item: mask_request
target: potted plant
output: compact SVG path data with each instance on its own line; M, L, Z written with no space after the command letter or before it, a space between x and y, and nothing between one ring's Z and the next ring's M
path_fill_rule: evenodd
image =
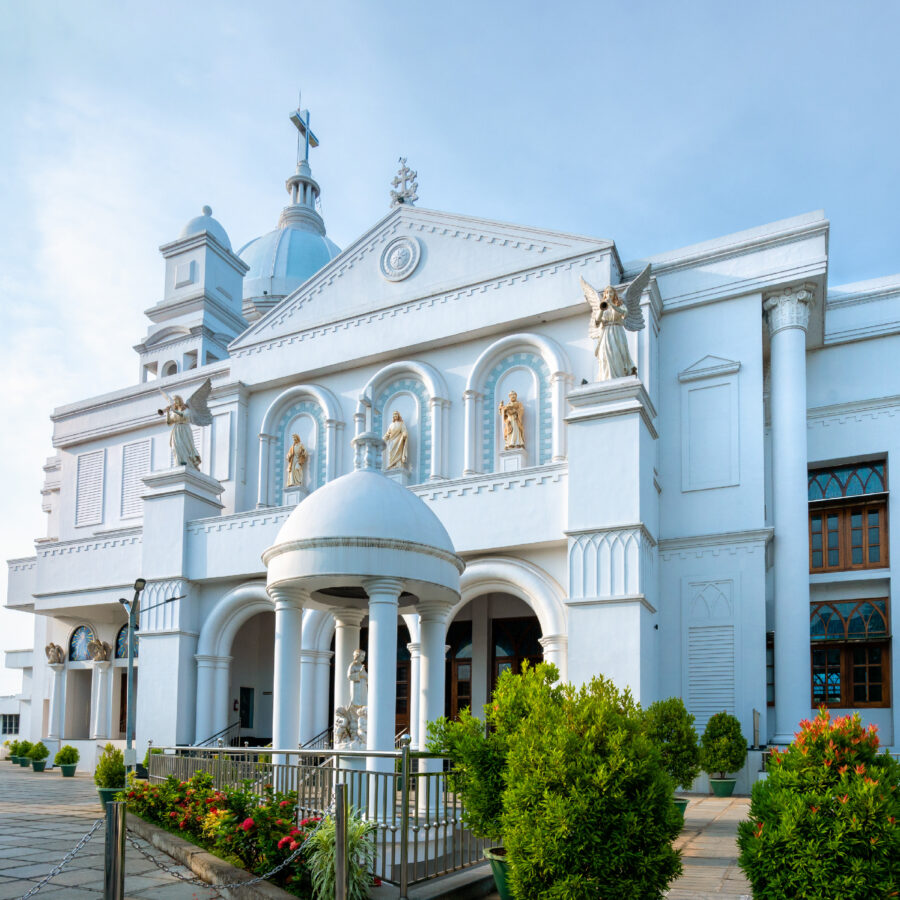
M644 733L656 743L661 752L664 768L676 785L685 790L689 790L700 771L700 749L694 724L695 718L688 712L681 698L673 697L652 703L644 713ZM687 798L673 797L674 802L683 818L688 802Z
M30 741L25 740L18 743L18 752L17 759L18 763L21 767L25 767L29 766L31 761L29 755L33 745Z
M74 777L80 757L79 751L71 745L64 745L56 754L54 760L54 765L59 766L63 777Z
M741 731L739 720L725 711L715 714L709 719L701 741L701 767L708 775L713 794L718 797L727 797L732 795L737 778L728 778L726 773L735 773L743 767L747 754L747 743Z
M107 743L98 761L95 772L94 779L103 806L115 799L115 795L125 789L126 775L123 753L111 744Z
M49 755L49 750L41 741L33 745L29 753L29 759L34 772L43 772L46 765L46 760Z

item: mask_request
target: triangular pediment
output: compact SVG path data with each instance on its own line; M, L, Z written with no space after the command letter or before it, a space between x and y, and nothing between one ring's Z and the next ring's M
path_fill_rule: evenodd
M471 285L483 285L517 276L528 278L563 261L592 254L615 254L613 242L403 206L395 209L284 300L280 302L229 345L233 354L294 335L300 332L384 310L392 310L417 299L435 297Z
M732 374L740 370L741 362L712 355L707 355L677 374L679 381L683 382Z

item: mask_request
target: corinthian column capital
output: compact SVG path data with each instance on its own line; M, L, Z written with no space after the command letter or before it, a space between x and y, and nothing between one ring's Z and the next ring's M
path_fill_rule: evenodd
M796 328L806 331L809 322L810 308L815 298L815 284L803 284L784 289L764 297L763 307L767 317L770 333L773 337L778 331L789 328Z

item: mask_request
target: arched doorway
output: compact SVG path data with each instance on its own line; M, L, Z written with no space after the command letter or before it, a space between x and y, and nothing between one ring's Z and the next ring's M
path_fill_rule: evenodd
M273 697L273 671L272 662L274 650L275 614L271 611L257 612L242 624L232 640L228 703L229 724L237 722L240 729L240 740L254 746L264 746L272 741Z

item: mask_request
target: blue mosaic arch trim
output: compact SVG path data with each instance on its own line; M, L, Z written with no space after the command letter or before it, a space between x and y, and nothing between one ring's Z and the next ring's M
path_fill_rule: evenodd
M285 460L291 441L286 429L291 420L302 414L312 415L317 424L317 454L315 488L325 484L326 474L325 420L323 410L316 401L305 400L288 407L278 421L276 429L277 445L275 468L275 496L279 498L278 505L283 505L284 501Z
M495 471L495 430L498 420L497 408L500 400L496 395L496 387L502 375L512 368L523 367L530 369L537 377L539 386L538 395L538 428L539 442L537 458L540 465L549 463L552 457L552 427L550 373L547 364L539 355L522 351L506 356L491 369L484 383L484 391L482 439L482 467L484 472L489 473Z
M373 430L381 437L386 429L383 425L383 411L388 401L395 395L402 392L412 393L418 401L419 423L419 437L418 459L415 463L411 474L412 482L416 484L424 482L430 476L432 452L432 418L429 397L422 382L414 378L402 378L391 382L382 390L375 402L373 410Z

